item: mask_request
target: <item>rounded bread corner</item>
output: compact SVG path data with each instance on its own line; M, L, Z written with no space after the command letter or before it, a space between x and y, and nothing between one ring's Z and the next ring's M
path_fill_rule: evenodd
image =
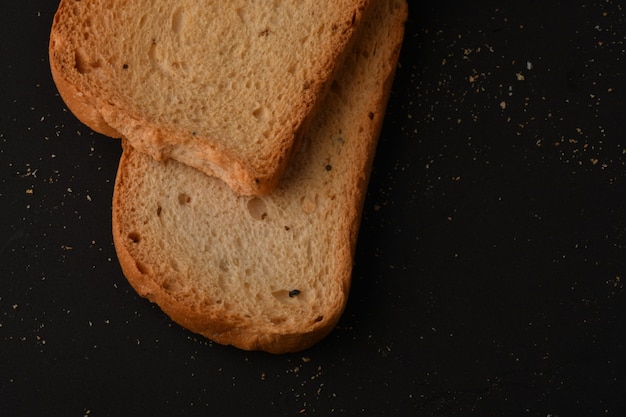
M121 138L122 136L120 132L109 125L103 117L101 112L94 103L95 99L85 92L80 90L70 79L66 73L64 68L59 62L53 47L53 41L51 37L49 49L49 64L52 77L61 98L70 111L79 121L98 133L114 138Z

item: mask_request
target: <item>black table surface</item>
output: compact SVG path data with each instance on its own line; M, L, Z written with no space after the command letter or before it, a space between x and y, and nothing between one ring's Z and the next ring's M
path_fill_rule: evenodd
M626 134L626 10L619 0L411 1L405 41L379 145L364 211L348 307L337 328L323 342L304 352L278 356L217 345L172 323L158 308L135 294L120 271L111 238L111 196L120 151L120 142L96 134L76 120L61 101L48 71L47 42L56 1L8 0L0 18L0 416L234 415L406 416L525 415L626 415Z

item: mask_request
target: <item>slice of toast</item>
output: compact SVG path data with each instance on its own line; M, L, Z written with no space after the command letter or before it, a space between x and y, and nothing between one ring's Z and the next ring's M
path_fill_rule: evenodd
M246 0L93 0L87 1L61 0L50 34L49 55L52 74L61 96L71 111L83 122L96 131L114 137L126 137L133 147L159 160L173 158L226 181L236 192L249 195L266 194L274 188L288 163L302 134L323 98L363 16L371 0L278 0L253 2Z
M380 0L375 2L375 12L364 25L342 71L335 80L325 103L303 139L303 147L293 160L278 188L271 195L248 197L235 194L223 182L175 161L157 161L135 150L125 141L113 197L113 233L115 245L124 274L138 293L156 303L176 322L221 344L231 344L243 349L283 353L307 348L328 334L338 321L346 304L361 213L376 145L402 41L407 10L405 0Z

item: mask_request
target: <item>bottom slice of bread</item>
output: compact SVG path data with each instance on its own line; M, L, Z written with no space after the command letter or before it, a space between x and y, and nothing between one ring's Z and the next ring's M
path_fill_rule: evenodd
M326 102L304 139L303 144L276 191L264 197L247 197L234 194L226 184L173 160L159 162L135 150L125 141L116 181L113 202L113 238L123 272L137 293L158 304L175 322L218 343L231 345L248 350L263 350L274 353L292 352L308 348L328 334L337 323L345 307L350 286L352 267L362 208L376 145L402 41L407 10L405 0L379 0L369 21L365 21L355 45L332 87Z

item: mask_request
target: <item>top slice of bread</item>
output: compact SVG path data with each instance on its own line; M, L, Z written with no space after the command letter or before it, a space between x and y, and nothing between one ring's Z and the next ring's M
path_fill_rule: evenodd
M83 122L96 131L114 137L126 137L133 147L159 160L171 158L223 179L237 192L250 195L268 193L275 187L291 157L302 133L328 89L329 83L344 57L363 15L367 12L371 0L273 0L261 1L239 0L93 0L87 1L61 0L50 34L49 55L52 75L62 97L72 112Z
M407 10L405 0L375 0L375 12L366 19L343 69L334 82L326 101L303 139L303 146L292 162L278 188L270 195L249 197L235 194L223 182L175 161L156 161L133 149L125 140L113 197L113 233L115 245L124 274L138 293L156 303L176 322L217 342L245 349L282 353L304 349L319 341L335 326L344 310L351 282L351 272L362 208L372 162L402 41Z

